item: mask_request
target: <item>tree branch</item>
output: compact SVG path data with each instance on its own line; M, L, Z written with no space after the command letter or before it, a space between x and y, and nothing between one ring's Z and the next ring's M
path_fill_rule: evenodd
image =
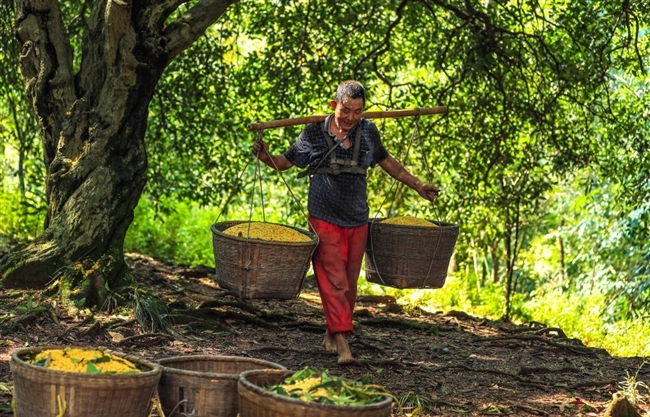
M188 47L202 35L208 27L212 25L225 11L228 7L239 1L237 0L200 0L197 4L172 23L163 31L163 35L166 37L168 50L167 63L171 62L174 58Z
M183 4L188 3L189 0L157 0L150 2L156 4L149 4L147 3L134 5L134 12L136 16L136 25L140 28L154 32L158 32L162 31L165 20L176 10Z
M76 99L72 74L72 51L57 0L16 0L15 5L17 20L15 34L22 47L22 53L20 57L20 68L26 83L26 92L31 99L38 118L40 128L44 135L45 161L48 166L55 154L65 113Z

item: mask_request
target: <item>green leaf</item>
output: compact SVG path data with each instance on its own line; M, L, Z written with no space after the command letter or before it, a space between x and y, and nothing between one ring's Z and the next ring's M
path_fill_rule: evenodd
M40 367L47 368L48 367L47 358L43 358L33 363L35 365Z
M88 362L87 366L86 371L88 374L100 374L101 372L92 362Z

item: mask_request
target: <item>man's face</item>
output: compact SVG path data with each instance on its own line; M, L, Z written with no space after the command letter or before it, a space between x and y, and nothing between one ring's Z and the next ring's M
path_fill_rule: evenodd
M334 109L334 116L338 126L345 131L348 131L356 125L360 119L363 112L363 101L361 98L353 99L346 96L341 102L332 101L332 105Z

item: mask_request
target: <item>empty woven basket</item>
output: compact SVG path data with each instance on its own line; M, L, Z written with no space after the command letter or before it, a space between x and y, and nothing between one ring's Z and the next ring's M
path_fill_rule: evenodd
M283 370L287 369L278 364L258 359L232 356L213 356L198 355L194 356L183 356L166 358L159 361L162 367L162 374L158 389L159 396L163 411L167 417L181 417L190 415L194 417L235 417L239 410L237 390L237 383L241 372L257 369L278 369Z
M457 240L459 232L458 225L436 221L431 221L439 227L408 226L396 224L382 223L380 219L370 220L365 262L367 280L374 283L399 288L442 288L446 280L449 265Z
M310 237L311 241L301 242L284 242L259 240L230 235L222 232L230 227L244 222L242 221L218 222L212 225L213 247L215 260L216 280L220 286L232 291L240 298L247 299L291 299L297 297L300 293L303 282L310 265L311 257L318 242L316 235L307 231L291 226L286 226L294 229Z

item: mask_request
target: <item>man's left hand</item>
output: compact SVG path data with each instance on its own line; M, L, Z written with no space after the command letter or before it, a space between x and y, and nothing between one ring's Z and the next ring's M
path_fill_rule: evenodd
M417 192L424 198L430 201L433 201L439 194L440 190L432 185L430 184L423 184L421 188Z

